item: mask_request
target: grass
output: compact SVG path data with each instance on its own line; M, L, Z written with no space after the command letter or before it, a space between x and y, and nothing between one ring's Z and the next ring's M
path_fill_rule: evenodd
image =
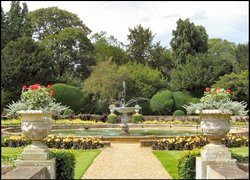
M70 150L65 149L65 151L69 151L73 153L75 155L76 161L75 174L74 179L81 179L81 178L91 164L95 158L95 157L102 151L98 149L92 150L74 150L70 149ZM15 148L5 147L1 147L2 154L1 155L1 164L14 164L14 162L18 157L18 155L22 152L24 148L22 147ZM54 149L49 149L52 150Z
M153 153L158 159L167 171L173 178L174 179L178 179L178 167L177 169L178 162L180 158L184 152L185 151L170 151L166 150L162 151L158 150L154 150ZM237 154L238 155L247 156L250 154L248 153L249 147L236 147L234 148L229 148L229 150L233 153Z

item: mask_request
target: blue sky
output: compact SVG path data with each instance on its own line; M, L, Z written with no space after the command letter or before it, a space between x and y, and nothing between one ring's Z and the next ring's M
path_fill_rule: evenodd
M77 14L80 19L91 29L93 33L102 31L106 31L108 35L112 35L120 41L127 45L127 36L129 32L128 28L133 28L137 25L141 24L145 28L149 28L155 35L155 41L161 41L161 45L168 48L170 47L169 43L172 38L172 30L176 30L176 23L179 18L184 19L188 18L196 25L201 25L205 27L209 38L218 38L225 39L231 42L240 43L247 43L249 38L249 1L21 1L21 2L26 2L30 11L36 10L36 9L54 6L71 12ZM11 1L1 1L1 5L5 12L9 10Z

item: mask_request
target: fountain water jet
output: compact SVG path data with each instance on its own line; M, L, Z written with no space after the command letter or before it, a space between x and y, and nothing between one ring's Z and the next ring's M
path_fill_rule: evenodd
M129 134L128 117L128 115L126 114L130 113L135 112L133 111L140 112L138 111L142 108L138 105L137 105L134 107L127 107L128 103L127 105L125 100L126 96L126 85L124 80L123 83L123 90L122 95L124 96L120 99L122 100L117 102L120 104L120 107L116 107L115 105L110 105L109 108L111 112L111 113L115 113L113 112L116 111L122 114L121 119L122 124L121 125L121 131L122 129L121 135L125 135ZM131 103L130 101L129 105Z

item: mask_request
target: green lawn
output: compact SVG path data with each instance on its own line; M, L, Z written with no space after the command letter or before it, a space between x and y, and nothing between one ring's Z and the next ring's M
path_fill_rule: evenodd
M154 150L153 153L159 160L162 164L164 167L174 179L178 179L178 169L177 167L178 161L184 152L185 151L170 151L166 150L162 151L158 150ZM236 147L234 148L229 148L229 150L233 153L237 154L238 155L247 156L250 154L248 153L249 147Z
M95 157L102 151L98 149L94 150L71 150L73 149L67 150L65 148L65 151L69 151L73 153L75 155L76 161L75 174L74 179L80 179L83 175L87 169L91 164L95 158ZM1 164L12 163L14 163L14 159L15 161L17 157L23 150L23 147L14 148L6 147L1 147L2 154L1 155ZM9 158L3 158L3 156ZM51 150L53 150L52 148ZM11 158L12 157L14 158ZM12 159L9 159L10 158Z

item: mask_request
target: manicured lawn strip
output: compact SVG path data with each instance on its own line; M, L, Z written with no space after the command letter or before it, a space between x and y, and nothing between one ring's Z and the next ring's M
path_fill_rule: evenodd
M153 151L153 154L159 159L163 166L173 178L174 179L178 179L178 170L177 166L179 159L184 152L185 151L164 151L157 150Z
M234 148L229 148L229 150L233 153L237 154L238 155L245 156L249 156L249 147L236 147Z
M75 174L74 179L81 179L81 178L88 168L92 163L95 158L101 151L102 150L97 149L95 150L74 150L74 152L73 152L76 158L76 163Z
M178 162L184 152L185 151L173 151L163 150L165 151L154 150L153 153L159 160L164 167L173 178L174 179L178 179L178 167L177 169ZM235 147L233 148L229 148L230 151L236 154L244 156L248 156L250 154L248 153L249 147Z
M95 157L102 151L98 149L92 150L81 150L65 149L65 151L69 151L73 153L75 155L76 161L75 174L74 179L80 179L86 171L87 169L91 164L95 158ZM24 148L22 147L15 148L5 147L1 147L1 152L2 152L1 156L14 157L16 157L22 152ZM0 162L3 164L9 163L9 161L7 162ZM14 161L17 158L13 158L13 163ZM52 150L54 149L49 149Z

